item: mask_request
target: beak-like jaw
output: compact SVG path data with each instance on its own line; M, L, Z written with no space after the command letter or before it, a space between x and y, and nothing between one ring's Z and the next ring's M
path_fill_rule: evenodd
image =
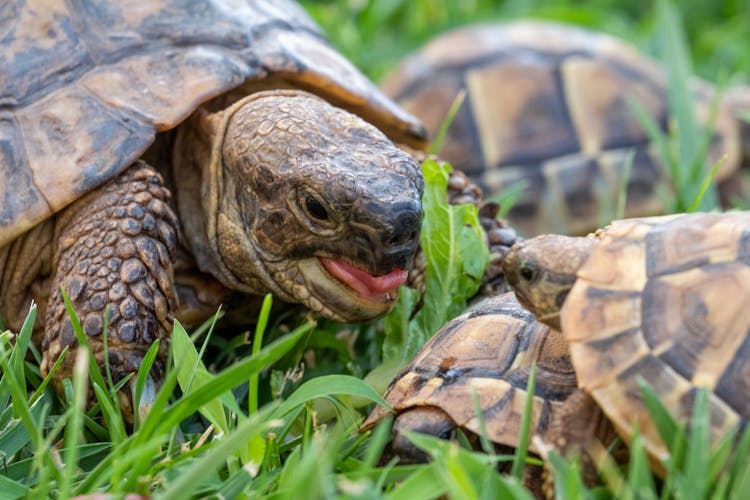
M385 275L374 276L341 260L314 257L298 262L298 269L305 282L310 295L308 301L314 310L319 302L323 308L317 312L344 321L364 321L379 317L388 312L398 298L398 288L406 283L408 273L404 270L395 269ZM325 304L319 299L325 297Z

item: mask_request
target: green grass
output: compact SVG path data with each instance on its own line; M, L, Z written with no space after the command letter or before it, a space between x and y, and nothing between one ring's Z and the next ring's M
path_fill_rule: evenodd
M655 53L656 38L662 29L653 14L654 2L642 0L468 0L464 1L442 0L300 0L301 4L313 15L338 49L376 80L393 67L407 54L438 33L472 22L505 21L528 17L556 20L608 32L630 41L648 52ZM690 51L695 61L696 74L713 81L722 73L735 74L738 81L750 82L750 51L743 41L750 38L750 17L746 0L697 0L679 3L686 30Z
M0 498L61 498L98 491L151 494L156 498L378 498L415 500L447 494L455 498L530 498L519 479L527 455L523 444L511 458L494 455L484 440L486 454L422 435L410 436L433 460L423 465L378 464L378 459L389 437L388 420L364 435L355 431L392 376L440 326L463 309L487 260L478 236L476 211L469 207L447 207L442 203L447 173L437 163L426 163L426 221L422 239L430 268L422 309L414 313L420 297L405 288L393 312L378 322L346 326L325 320L311 322L290 311L271 317L269 297L248 332L219 335L211 321L190 335L177 323L172 334L171 358L161 390L151 395L146 375L158 347L151 349L140 373L119 385L152 400L152 411L129 428L120 415L118 396L107 371L101 375L92 355L78 356L74 378L67 385L62 402L39 372L39 355L30 341L35 309L13 339L8 331L0 334ZM671 77L671 109L678 125L668 136L653 134L675 179L670 208L676 211L710 207L713 202L707 177L694 171L704 154L705 132L696 127L680 82L691 69L713 81L721 72L743 82L750 73L750 22L746 2L701 0L681 12L687 35L681 35L679 21L664 3L654 12L650 2L598 1L530 1L340 0L302 2L332 37L333 43L373 78L379 78L406 53L442 30L476 20L504 20L531 15L576 23L612 32L655 54L665 53ZM750 431L708 444L708 414L705 396L696 397L695 416L689 426L677 425L645 385L643 393L660 433L671 452L663 480L650 473L640 437L632 440L630 462L624 467L602 461L604 484L590 489L583 484L577 462L549 453L559 498L740 498L750 487ZM501 475L494 468L499 460L512 460L512 475ZM82 403L90 387L98 403L88 410ZM611 211L620 212L623 200L618 198ZM76 334L85 342L79 323L74 321Z

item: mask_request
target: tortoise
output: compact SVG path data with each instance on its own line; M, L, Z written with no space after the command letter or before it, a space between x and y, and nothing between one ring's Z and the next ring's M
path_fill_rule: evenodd
M67 2L12 2L3 6L0 31L0 169L0 311L7 327L17 331L33 300L39 305L38 335L43 336L43 373L47 372L64 348L77 343L59 290L67 291L99 362L103 365L103 312L109 313L109 361L116 379L136 370L154 339L166 339L174 317L186 318L202 307L214 312L228 290L251 294L271 293L285 302L300 303L321 315L343 321L362 321L383 315L393 304L418 247L423 183L418 162L396 144L420 148L425 131L418 120L395 104L333 48L299 6L291 1L250 0L246 2L179 0L100 2L74 9ZM56 374L56 381L71 374L72 355ZM163 352L151 376L158 378L164 362Z
M750 297L750 212L698 213L618 220L590 237L542 235L516 244L503 262L506 277L522 305L535 313L538 320L564 333L581 392L591 396L627 443L632 436L632 424L636 422L656 472L668 453L646 408L638 382L642 377L654 389L665 406L679 422L690 418L697 390L705 386L709 397L712 442L736 428L746 427L750 414L750 315L746 312Z
M663 214L664 205L659 190L670 185L656 149L635 115L628 100L638 101L664 131L669 126L666 74L657 63L627 43L612 36L554 22L524 20L506 23L472 25L439 36L408 58L381 83L381 88L409 111L422 119L433 138L458 92L465 88L466 96L447 132L439 155L466 173L490 197L520 183L525 187L508 212L507 219L526 236L548 233L586 234L600 226L599 214L612 212L626 160L632 152L632 166L627 182L626 217L634 217ZM750 126L736 116L750 108L750 91L739 86L723 94L717 111L709 164L726 155L716 177L725 199L740 191L734 174L750 153ZM694 79L692 89L698 116L706 121L716 91L708 83Z
M496 445L496 451L502 452L518 445L522 418L528 394L526 389L532 365L536 363L536 381L531 418L531 432L545 443L555 439L561 428L578 430L580 434L593 431L592 436L606 443L614 436L611 425L595 405L587 407L588 413L566 411L571 405L569 398L577 392L576 374L570 361L568 346L561 333L536 320L535 316L520 305L513 292L489 297L449 322L434 335L391 383L383 397L395 411L393 427L394 437L385 456L397 455L402 463L423 462L427 457L402 434L404 430L432 435L446 439L454 438L458 430L466 431L476 447L482 431L475 410L472 393L476 393L488 438ZM362 431L372 428L390 412L378 405L361 426ZM541 487L539 479L532 476L526 483L535 488ZM535 439L529 444L532 452L539 452Z

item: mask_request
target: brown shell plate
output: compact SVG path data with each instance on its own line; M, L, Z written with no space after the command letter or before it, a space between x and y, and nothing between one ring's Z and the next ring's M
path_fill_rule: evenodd
M582 387L590 392L621 434L629 437L635 420L652 456L664 459L666 452L642 399L637 380L642 377L654 388L667 408L677 419L684 420L690 416L697 388L702 385L710 390L711 431L712 442L737 424L745 426L750 418L750 244L750 212L700 213L617 221L599 233L601 241L579 272L578 280L566 300L561 315L561 326L570 345L571 357Z
M519 305L512 293L507 293L488 300L447 324L426 343L412 361L392 383L384 397L397 413L419 406L435 406L450 416L458 427L481 434L472 396L473 391L477 395L489 439L499 444L517 447L524 407L527 397L526 387L533 362L537 364L535 393L532 414L532 431L548 441L547 430L553 414L560 408L564 400L576 389L576 378L570 361L567 346L560 333L536 321L534 316ZM388 413L383 407L377 407L363 425L363 429L369 428Z
M271 86L299 87L313 92L371 121L397 141L416 144L424 137L421 123L390 101L373 84L328 44L318 29L297 4L287 0L214 1L186 0L157 0L86 2L76 5L60 0L15 0L2 7L0 18L0 145L0 246L123 170L153 142L156 133L173 128L203 102L247 82L262 81Z
M466 173L488 193L498 193L521 181L527 187L511 209L508 219L526 235L550 232L584 234L601 225L597 217L604 211L610 210L630 150L634 151L633 164L628 181L626 216L654 215L663 208L655 186L666 181L655 149L632 109L630 100L638 102L664 130L668 121L665 75L657 63L619 39L575 27L540 21L521 21L504 24L489 24L460 29L436 38L404 63L382 83L382 88L408 110L422 118L433 138L458 92L465 88L467 95L447 133L439 155ZM718 112L711 164L726 153L719 179L740 166L740 127L726 104ZM699 114L705 119L709 113L713 92L707 84L696 81L694 92Z

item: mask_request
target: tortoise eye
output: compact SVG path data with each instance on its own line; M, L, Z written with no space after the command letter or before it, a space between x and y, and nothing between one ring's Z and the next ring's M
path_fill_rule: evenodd
M305 204L307 212L314 218L320 221L327 221L329 218L328 212L321 202L312 196L308 195L305 200Z
M519 274L521 278L527 282L531 282L535 280L538 276L538 272L532 267L525 265L520 268Z

